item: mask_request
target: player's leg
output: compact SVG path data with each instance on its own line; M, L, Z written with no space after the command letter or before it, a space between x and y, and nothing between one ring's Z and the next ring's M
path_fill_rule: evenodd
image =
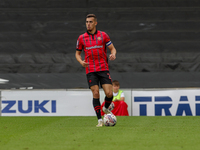
M104 107L106 108L103 108L103 111L106 113L110 113L110 110L109 112L108 108L112 102L113 96L112 85L110 84L103 84L102 86L104 90L106 96L105 97L105 103Z
M98 121L98 123L97 127L99 127L103 126L103 122L101 116L101 106L99 98L100 97L99 92L99 80L97 76L96 77L96 73L91 73L87 74L87 76L88 84L92 92L93 96L93 101L92 99L94 110L95 110Z
M99 98L100 97L99 94L99 86L98 85L94 85L89 88L91 89L93 96L93 106L96 113L98 119L101 119L101 106Z
M96 113L96 114L98 121L97 127L102 127L103 125L103 121L101 115L101 106L99 98L100 97L99 94L99 86L98 85L94 85L90 87L91 90L93 94L93 106Z
M104 71L99 73L100 75L100 83L104 91L106 96L105 97L105 104L103 108L103 111L106 113L110 113L110 110L109 112L108 108L110 105L112 101L113 97L112 82L112 80L110 76L109 71Z

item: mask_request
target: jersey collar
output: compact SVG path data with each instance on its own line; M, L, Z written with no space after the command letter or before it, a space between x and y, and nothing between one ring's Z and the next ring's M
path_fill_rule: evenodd
M94 34L92 34L87 31L88 34L91 35L97 34L97 29Z

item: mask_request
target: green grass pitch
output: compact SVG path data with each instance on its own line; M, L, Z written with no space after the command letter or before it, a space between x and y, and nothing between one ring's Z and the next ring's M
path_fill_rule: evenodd
M130 149L139 150L200 150L200 117L196 116L164 117L146 117L148 116L135 117L131 116L127 117L117 116L117 124L113 127L104 127L98 128L96 127L97 121L96 117L75 117L69 116L71 117L0 117L0 150L105 150L132 150Z

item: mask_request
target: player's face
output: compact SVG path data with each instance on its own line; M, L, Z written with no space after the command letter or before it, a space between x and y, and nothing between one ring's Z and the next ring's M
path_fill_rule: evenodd
M113 85L113 89L114 93L117 93L119 89L119 86L114 84Z
M94 18L95 17L89 17L91 18L86 18L86 25L87 31L92 32L92 31L96 31L96 27L97 23Z

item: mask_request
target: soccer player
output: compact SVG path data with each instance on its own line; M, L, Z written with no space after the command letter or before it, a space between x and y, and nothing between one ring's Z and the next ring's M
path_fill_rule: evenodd
M102 127L103 125L103 121L101 117L101 106L99 98L100 98L99 91L99 84L100 84L104 91L106 96L105 97L105 104L103 108L103 110L106 114L111 113L108 109L108 108L112 101L113 97L112 85L112 81L110 76L108 64L107 51L106 46L110 50L111 54L109 55L109 59L111 60L115 60L116 58L116 50L108 35L104 32L99 30L98 31L96 27L97 25L97 19L95 15L93 14L88 14L86 17L86 26L87 30L84 34L80 35L77 41L76 52L75 56L78 62L84 67L85 67L88 84L93 94L93 106L97 116L98 120L97 128L98 127ZM82 50L84 50L85 58L84 60L82 59L81 54Z

